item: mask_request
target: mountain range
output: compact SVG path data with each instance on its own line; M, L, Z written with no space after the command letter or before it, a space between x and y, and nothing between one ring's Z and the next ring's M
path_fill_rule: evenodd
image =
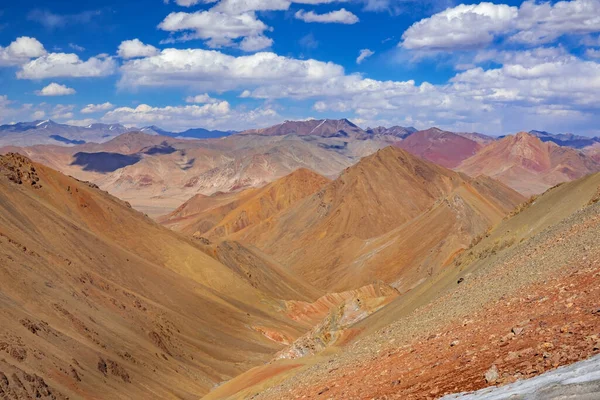
M576 150L523 132L496 140L481 134L395 127L363 130L347 120L287 121L268 129L202 140L128 131L101 143L43 144L0 148L0 304L0 398L204 398L208 399L367 398L440 398L447 394L505 384L588 358L600 351L597 276L600 272L600 173L595 145Z
M155 126L141 128L131 127L126 127L120 124L112 124L94 123L84 126L79 126L57 123L51 120L39 120L31 122L22 122L0 126L0 146L29 146L43 144L66 145L79 145L91 142L96 143L103 143L127 132L136 132L140 131L149 134L177 138L194 138L198 139L223 137L236 133L232 131L207 130L202 128L195 128L180 132L170 132Z

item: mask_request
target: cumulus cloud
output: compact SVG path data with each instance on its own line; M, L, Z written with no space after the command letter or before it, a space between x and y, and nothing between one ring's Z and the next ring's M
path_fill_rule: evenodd
M587 49L585 54L586 54L587 57L594 58L599 58L600 60L600 49Z
M201 106L194 105L182 106L152 107L146 104L139 105L135 108L127 107L120 107L106 113L102 120L121 121L126 124L155 123L167 120L168 121L182 116L195 118L212 117L218 117L223 115L227 115L230 111L230 106L228 102L223 101L218 103L208 104Z
M210 104L219 102L221 101L212 97L206 93L203 94L201 94L194 96L189 96L185 99L187 103Z
M360 49L359 55L356 60L357 65L358 64L361 64L365 59L375 54L375 52L370 50L371 49L362 49L361 51Z
M31 116L32 120L34 120L34 121L43 119L46 115L45 111L41 110L35 110Z
M518 14L518 9L504 4L481 3L472 5L466 5L462 4L456 7L448 9L416 23L407 29L402 36L401 46L408 49L426 49L439 50L460 49L478 47L491 43L495 34L505 31L510 28Z
M300 60L265 52L235 57L214 50L188 49L165 49L159 55L128 61L122 67L121 87L162 86L194 86L211 91L241 90L240 98L262 99L271 102L277 99L315 99L314 110L318 112L338 112L351 113L366 121L392 122L399 123L410 117L424 126L440 125L449 129L480 130L490 133L506 133L508 129L523 130L526 123L532 128L555 128L566 122L591 120L594 114L591 110L600 111L600 64L573 56L561 47L543 47L524 51L490 51L478 53L473 66L458 74L446 84L434 85L426 82L417 85L414 81L384 81L366 78L359 74L346 74L342 66L310 59ZM486 69L476 65L488 65L490 60L503 67ZM209 98L208 93L199 97L200 105ZM223 118L219 118L220 123L226 125Z
M519 31L510 39L519 42L533 44L549 43L565 34L584 34L600 31L600 2L596 0L582 0L560 1L553 4L549 2L539 3L530 0L524 2L520 7L516 27Z
M80 112L84 114L88 114L106 111L113 109L115 107L112 103L108 102L104 102L106 103L98 104L89 104L80 110Z
M51 111L51 119L56 120L62 120L73 119L74 115L73 111L75 107L74 105L67 105L59 104L53 107Z
M41 90L36 91L36 95L41 96L57 96L72 95L77 92L72 88L67 87L67 86L52 82Z
M41 79L59 77L97 77L110 75L116 70L116 62L110 57L92 57L85 61L81 60L76 54L58 53L51 53L30 61L22 66L17 73L17 78L22 79Z
M340 76L344 74L344 68L331 62L323 62L311 59L307 60L302 60L285 57L269 52L262 52L244 56L234 57L215 50L191 49L184 50L176 49L165 49L159 55L128 61L121 68L122 75L119 85L123 87L158 86L194 86L201 87L205 90L229 90L243 87L254 86L270 82L295 82L299 83L321 82L332 76Z
M119 45L117 53L122 59L127 59L152 56L158 54L159 50L155 47L151 45L147 45L142 42L138 38L124 41Z
M12 66L24 64L33 58L41 57L47 53L43 45L35 38L22 36L18 38L6 47L0 47L0 66Z
M549 2L539 3L530 0L525 2L519 7L485 2L468 5L462 4L433 15L414 24L406 30L402 36L402 41L399 45L407 49L442 50L481 48L489 44L497 38L502 37L509 41L535 45L552 42L566 34L586 34L600 31L600 2L596 0L582 0L560 1L553 4Z
M282 11L286 10L290 7L291 1L285 0L222 0L210 10L214 11L221 12L233 15L237 15L254 11Z
M344 8L341 9L322 14L317 14L312 11L308 11L300 10L295 13L295 18L303 21L309 23L315 22L316 23L330 23L353 24L359 22L359 18L355 15Z
M100 119L104 122L113 123L117 122L138 126L155 124L167 126L171 129L183 130L200 126L212 129L247 129L251 127L264 127L280 122L282 117L272 108L267 106L249 110L242 108L238 110L231 108L228 102L220 101L211 104L178 106L154 107L144 104L140 105L135 108L125 107L118 108L107 113Z
M191 13L179 12L169 14L158 26L162 30L173 33L184 32L181 36L173 38L174 41L185 41L195 39L202 39L207 41L208 46L215 48L235 45L234 41L246 37L252 37L261 36L269 27L259 20L253 12L246 13L237 15L233 15L217 11L210 10Z
M240 49L247 52L252 52L262 50L272 46L273 42L271 38L266 37L262 35L257 35L259 36L255 36L245 37L240 43Z

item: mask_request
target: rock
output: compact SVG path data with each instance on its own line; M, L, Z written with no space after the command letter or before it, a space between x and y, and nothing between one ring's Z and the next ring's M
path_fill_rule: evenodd
M460 341L458 340L454 340L454 341L450 343L450 347L454 347L458 345L459 345Z
M513 327L511 331L514 335L517 335L521 334L524 330L524 328L520 327Z
M462 278L458 279L457 284L459 284L463 282L464 280L464 278L460 277Z
M486 372L484 376L487 383L491 384L497 381L499 377L499 373L497 368L496 365L492 365L492 367Z
M318 395L321 395L325 393L331 389L328 387L323 388L321 391L319 391Z

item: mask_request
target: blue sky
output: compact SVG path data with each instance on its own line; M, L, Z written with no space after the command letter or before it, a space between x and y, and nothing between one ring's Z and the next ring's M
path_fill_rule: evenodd
M156 125L173 130L200 127L219 129L244 129L271 125L289 119L348 117L363 127L381 125L439 126L446 129L499 134L532 129L600 135L597 115L600 108L600 0L576 0L556 2L459 2L451 0L234 0L40 1L26 0L0 6L0 123L49 118L62 122L85 125L94 122L118 122L135 126Z

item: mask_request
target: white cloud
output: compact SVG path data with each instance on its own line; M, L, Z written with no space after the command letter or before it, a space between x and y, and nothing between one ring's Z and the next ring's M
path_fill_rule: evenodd
M586 54L587 57L594 58L599 58L600 60L600 49L587 49L585 54Z
M515 25L519 32L513 36L510 40L532 44L549 43L565 34L585 34L600 31L600 1L594 0L583 0L561 1L551 4L550 2L538 3L530 0L523 3L519 9L519 15Z
M76 54L58 53L51 53L30 61L22 66L16 75L20 79L41 79L59 77L97 77L110 75L115 71L116 67L115 61L109 57L104 58L92 57L86 61L82 61Z
M104 102L106 103L98 104L89 104L80 110L80 112L84 114L88 114L111 110L115 107L112 103L108 102Z
M560 1L553 4L549 2L538 3L530 0L525 2L519 7L484 2L470 5L462 4L433 15L414 24L404 32L400 45L406 49L437 50L446 50L476 48L481 48L491 43L497 38L505 37L510 41L534 45L552 42L565 34L575 34L579 35L600 32L600 0L582 0Z
M67 105L57 104L51 111L51 119L56 120L64 120L71 119L75 116L74 115L73 111L75 107L74 105Z
M375 54L375 52L370 50L371 49L362 49L361 51L360 49L359 55L356 60L357 65L358 64L361 64L365 59Z
M420 49L443 50L479 47L491 43L495 34L509 30L518 14L518 9L504 4L482 3L473 5L461 5L451 8L415 23L403 33L401 45L406 49Z
M38 91L36 91L36 95L41 96L57 96L72 95L76 93L75 90L64 85L59 84L53 82L48 85L42 89Z
M41 110L38 110L34 112L31 117L34 121L43 119L46 115L45 111Z
M201 3L208 4L215 2L219 0L174 0L174 4L175 3L180 6L185 7L190 7ZM169 0L164 0L165 4L169 4Z
M282 11L286 10L290 7L291 1L287 0L221 0L218 4L213 7L211 11L227 13L233 15L238 15L249 12L256 11Z
M177 106L155 107L144 104L140 105L135 108L126 107L118 108L109 112L101 118L103 122L114 123L118 122L128 125L134 125L138 126L155 124L169 127L169 129L182 130L201 126L210 129L236 129L240 130L255 127L262 127L272 125L281 121L281 116L271 107L261 107L250 110L241 109L237 110L231 108L228 102L222 101L213 104Z
M254 36L245 37L240 43L240 49L247 52L252 52L262 50L269 47L273 45L273 39L269 38L262 35Z
M295 18L303 21L309 23L315 22L318 23L330 23L353 24L359 22L359 18L357 16L343 8L342 9L322 14L317 14L312 11L308 11L300 10L295 13Z
M85 51L85 48L74 43L69 43L69 47L74 50L80 52Z
M346 2L349 0L295 0L293 1L294 3L312 5L329 4L339 2Z
M238 15L231 15L226 13L209 10L191 13L179 12L170 14L160 23L158 27L163 30L173 33L178 32L186 32L181 36L171 39L175 41L183 41L195 39L201 39L206 40L209 46L215 48L226 46L235 46L235 40L250 36L261 36L269 27L259 20L253 12L246 13Z
M139 105L135 108L127 107L120 107L106 113L102 120L119 121L126 124L149 123L155 123L163 121L170 121L181 117L196 118L212 117L216 118L230 113L230 106L228 102L224 101L216 103L199 106L197 105L179 106L154 107L144 104Z
M238 88L278 82L301 83L322 82L331 77L344 75L344 68L333 63L313 60L300 60L281 56L266 51L245 56L234 57L215 50L191 49L184 50L176 49L165 49L158 55L151 57L128 61L121 67L122 77L118 85L122 87L159 86L184 86L201 87L205 90L229 90Z
M138 38L124 41L119 45L117 53L120 57L124 59L128 59L140 57L145 57L152 56L158 54L159 50L155 47L151 45L147 45L142 42Z
M213 98L206 93L194 96L188 96L185 101L188 103L209 104L211 104L219 102L220 100Z
M11 66L24 64L33 58L41 57L47 53L44 47L36 38L22 36L18 38L6 47L0 47L0 66Z

